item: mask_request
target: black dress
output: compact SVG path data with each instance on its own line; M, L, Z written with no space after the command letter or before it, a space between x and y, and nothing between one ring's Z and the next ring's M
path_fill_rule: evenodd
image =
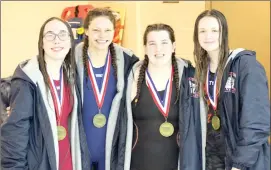
M174 104L176 99L176 90L174 82L172 88L172 92L171 99L170 108L168 116L168 120L174 127L174 133L169 137L165 137L160 134L159 129L160 125L166 121L163 115L159 110L153 100L150 92L144 80L141 87L140 97L135 107L135 100L132 101L132 108L134 124L133 137L133 144L134 148L132 151L131 166L131 170L177 170L178 165L179 149L177 142L177 136L179 128L178 121L179 117L178 110L178 104ZM164 96L164 91L159 91L160 96ZM138 128L138 137L136 145L135 143L136 141L137 131Z
M225 142L223 135L221 131L221 126L220 124L220 129L216 130L213 129L211 121L214 114L214 110L210 103L209 105L208 103L208 112L207 131L206 150L206 170L225 170L225 155L226 157L225 148ZM209 72L209 86L207 86L209 89L209 93L212 98L213 98L213 91L214 85L215 73L213 73ZM205 96L206 100L209 100L206 90L205 91ZM220 119L220 123L221 122L221 118L218 110L216 114Z

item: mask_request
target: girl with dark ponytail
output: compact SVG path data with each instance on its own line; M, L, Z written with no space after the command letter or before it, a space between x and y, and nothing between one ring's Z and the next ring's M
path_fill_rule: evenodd
M127 75L132 66L138 59L131 51L113 43L114 30L115 24L115 17L110 9L104 8L95 8L89 12L84 22L85 37L84 42L78 45L75 52L77 65L77 69L81 85L82 112L83 124L87 140L89 155L89 162L92 168L96 170L109 170L114 169L117 162L118 152L117 153L118 141L118 135L120 127L119 118L119 113L122 114L124 106L124 100L122 100L127 80Z
M125 158L119 160L118 168L126 170L148 170L152 169L159 170L198 170L202 167L198 154L201 150L196 141L201 139L197 133L200 133L199 112L192 105L198 103L197 92L191 89L195 83L193 81L194 69L190 62L175 57L175 50L176 48L174 30L168 25L159 23L150 25L146 28L143 39L145 48L145 55L144 60L139 62L134 65L128 79L126 98L127 107L125 108L126 114L126 118L122 120L126 125L124 136L120 135L120 138L125 138L126 143L122 143L119 150L124 152Z

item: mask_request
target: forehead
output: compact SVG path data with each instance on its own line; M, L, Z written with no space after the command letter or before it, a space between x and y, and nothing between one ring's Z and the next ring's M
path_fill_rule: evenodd
M45 27L44 29L44 33L45 33L49 31L51 31L55 33L58 33L63 30L68 32L67 26L63 23L61 21L55 20L51 20L53 21L48 22Z
M89 26L92 27L96 27L101 28L108 27L113 28L113 24L108 17L104 16L99 16L101 17L97 17L95 18L91 21Z
M168 31L162 30L160 31L152 31L148 33L147 37L147 41L159 41L166 40L170 40Z
M219 23L217 19L213 17L207 16L205 17L203 17L199 22L198 28L200 29L215 28L219 28Z

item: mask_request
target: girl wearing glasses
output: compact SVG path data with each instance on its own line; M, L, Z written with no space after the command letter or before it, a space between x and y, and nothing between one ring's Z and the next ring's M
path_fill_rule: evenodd
M16 69L11 82L11 93L10 102L11 112L10 116L3 125L1 131L1 144L2 156L1 165L2 169L10 169L71 170L77 170L86 169L83 165L84 159L85 143L79 132L82 124L79 114L81 109L79 104L80 100L76 83L75 68L74 49L72 31L68 24L60 19L53 17L44 22L40 30L38 46L39 50L39 54L31 59L20 64ZM80 145L80 139L83 143Z
M112 42L113 41L115 22L115 17L110 9L102 8L97 8L89 11L84 23L85 35L84 43L78 45L76 49L76 54L78 73L81 83L81 92L83 108L82 112L84 129L86 134L89 154L90 157L88 162L94 170L107 170L116 169L117 158L118 154L118 140L117 138L121 124L118 119L119 114L123 114L124 102L122 99L125 94L125 86L128 73L132 66L138 59L131 51L117 45Z

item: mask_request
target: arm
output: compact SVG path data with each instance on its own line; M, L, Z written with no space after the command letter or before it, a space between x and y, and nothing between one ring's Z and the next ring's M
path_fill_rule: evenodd
M33 102L32 91L28 85L19 80L13 80L11 86L11 101L10 99L11 107L11 113L6 123L4 123L1 129L1 166L3 170L8 169L28 169L27 158L27 153L29 138L30 120L33 114Z
M234 150L232 159L233 161L233 167L240 169L253 166L257 160L258 155L259 151L263 144L267 143L270 129L270 103L268 95L268 87L266 75L263 67L257 62L255 58L247 55L244 59L241 59L240 66L240 80L239 89L240 100L239 127L239 131L235 150Z

